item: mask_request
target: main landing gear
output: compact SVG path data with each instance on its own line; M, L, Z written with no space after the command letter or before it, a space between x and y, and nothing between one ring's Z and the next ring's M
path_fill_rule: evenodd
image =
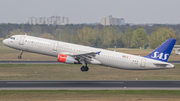
M21 59L23 57L21 56L23 52L21 49L20 56L19 54L18 59Z
M87 71L90 69L87 67L87 63L85 67L84 64L81 68L81 70L82 72Z

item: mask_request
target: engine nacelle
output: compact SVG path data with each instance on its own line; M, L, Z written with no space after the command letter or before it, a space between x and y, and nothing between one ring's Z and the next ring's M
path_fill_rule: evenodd
M60 62L70 64L78 64L78 61L76 60L74 60L76 59L72 57L67 55L61 54L59 54L58 57L57 61L58 60Z

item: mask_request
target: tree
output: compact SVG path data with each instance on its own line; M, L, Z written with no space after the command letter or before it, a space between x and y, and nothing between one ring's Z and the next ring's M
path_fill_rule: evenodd
M165 28L158 28L152 32L150 38L150 45L152 49L153 47L153 49L158 47L159 46L169 38L170 38L170 34L169 34L167 29Z
M83 28L83 29L77 31L77 33L78 43L84 45L90 45L90 42L89 41L92 37L92 31L93 33L92 29L86 26L84 27Z
M23 35L27 34L25 32L21 32L21 29L13 29L13 31L10 31L9 35L6 35L6 39L7 38L14 35L19 35L19 34Z
M102 42L101 38L102 40L100 30L98 24L92 31L92 35L90 39L89 40L90 43L92 47L101 47L102 43Z
M1 42L5 39L4 38L0 38L0 43L3 43Z
M77 43L76 36L74 34L70 34L70 43Z
M59 28L55 30L54 36L56 40L62 41L62 38L63 30Z
M176 36L175 37L176 33L172 28L169 28L168 31L169 36L170 34L170 38L175 38Z
M147 42L147 34L145 29L143 28L139 28L133 32L133 35L131 41L131 47L133 47L138 48L143 46L144 45L145 45L146 40Z
M0 28L0 37L4 37L4 39L7 34L8 36L9 31L3 28Z
M97 47L100 48L101 47L102 48L103 43L101 39L99 38L97 38L94 43L93 46L93 47Z
M116 34L116 30L112 27L107 27L103 28L101 32L103 44L103 46L105 46L109 47L112 41L115 34Z
M61 40L61 41L66 42L70 42L70 34L68 33L64 33L60 36L62 37Z
M131 40L133 35L133 31L132 28L130 28L124 32L126 33L124 35L123 33L122 40L122 41L125 46L125 47L129 48L131 45Z
M180 43L180 31L178 29L174 31L176 32L175 37L177 39L176 44L179 45Z
M42 29L40 25L36 26L33 26L32 30L34 34L35 33L36 36L40 36L41 33L42 35Z
M53 36L49 33L43 33L45 34L40 34L42 35L38 36L42 38L53 39Z
M124 47L124 43L122 42L122 38L124 37L120 37L120 38L116 40L116 47L119 48L123 48Z

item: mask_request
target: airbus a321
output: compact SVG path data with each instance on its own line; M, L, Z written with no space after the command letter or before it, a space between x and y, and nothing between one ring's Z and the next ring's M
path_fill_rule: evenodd
M174 68L173 64L167 62L175 43L176 43L176 39L169 39L151 53L148 55L143 57L129 54L112 51L86 46L69 43L53 40L42 38L25 35L15 35L3 40L3 43L7 46L21 51L19 56L17 58L21 59L23 51L25 51L35 53L52 56L57 57L57 61L68 64L82 64L81 71L88 71L89 69L87 65L88 64L92 64L103 65L109 67L110 67L121 69L138 70L142 70L163 69L167 69Z

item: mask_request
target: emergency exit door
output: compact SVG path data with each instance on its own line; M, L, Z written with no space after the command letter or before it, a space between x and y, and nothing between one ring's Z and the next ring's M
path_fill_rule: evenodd
M58 43L55 42L53 45L53 51L57 51Z

